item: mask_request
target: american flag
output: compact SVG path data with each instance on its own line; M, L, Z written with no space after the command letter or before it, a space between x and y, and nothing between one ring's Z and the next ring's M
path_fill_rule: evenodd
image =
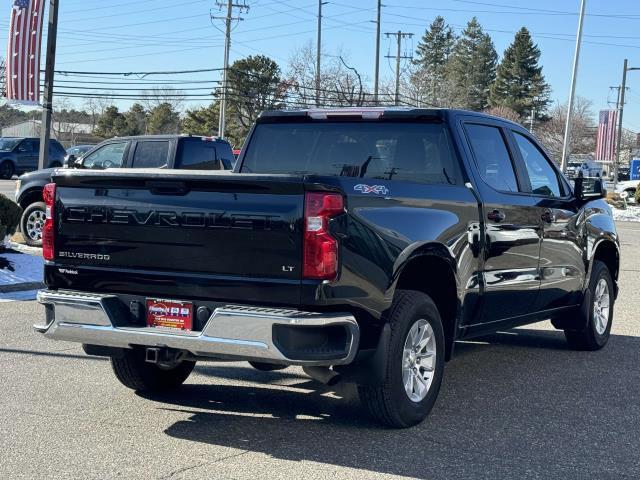
M616 135L616 127L618 116L618 110L601 110L599 117L599 124L597 136L596 156L596 160L610 162L615 160L616 145L615 141Z
M17 103L38 104L40 96L40 57L44 8L44 0L13 0L10 23L6 62L6 99Z

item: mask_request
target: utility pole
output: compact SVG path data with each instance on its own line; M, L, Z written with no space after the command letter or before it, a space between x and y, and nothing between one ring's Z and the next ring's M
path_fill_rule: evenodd
M49 146L51 131L53 108L53 91L55 64L57 37L58 11L58 0L49 0L49 17L48 21L46 62L44 88L43 108L42 117L40 139L40 147L38 164L38 168L42 169L48 166Z
M233 17L233 12L234 8L238 8L241 15L244 11L248 11L250 7L244 3L234 3L234 0L216 0L216 4L220 10L226 7L226 15L223 17L211 15L211 20L220 19L224 20L225 26L224 69L223 67L222 90L219 112L219 122L218 135L221 139L225 137L227 92L228 88L228 80L229 58L231 39L231 31L232 21L242 21L243 17Z
M397 40L397 52L395 57L396 59L396 75L395 94L394 105L398 106L400 102L400 64L402 59L410 59L413 57L406 55L402 55L401 50L402 40L405 38L411 38L413 35L413 33L407 33L400 31L393 33L385 33L386 37L388 38L392 36L395 36ZM394 58L390 55L387 55L386 58Z
M628 59L624 60L622 83L620 88L619 103L619 107L617 139L616 146L617 144L614 170L613 189L617 188L618 176L618 172L620 160L620 155L622 147L623 119L625 100L627 72L640 70L640 67L628 67Z
M321 78L321 65L322 43L322 6L329 2L318 0L317 30L317 41L316 64L316 107L320 107L320 100Z
M377 0L377 9L376 32L376 43L375 66L374 93L374 102L377 107L379 100L379 74L380 52L381 30L381 13L382 5L381 0Z
M586 5L586 0L581 0L581 5L575 49L571 85L568 105L563 148L561 163L561 168L562 172L565 172L567 163L571 153L571 144L570 146L571 137L573 108L575 97L575 93L577 78L582 37L584 20Z

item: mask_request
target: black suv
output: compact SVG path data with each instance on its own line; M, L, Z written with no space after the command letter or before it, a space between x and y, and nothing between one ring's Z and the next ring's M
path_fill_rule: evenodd
M10 179L15 174L19 175L25 172L36 170L38 167L40 144L40 138L28 138L4 137L0 139L0 178L5 179ZM62 166L66 153L64 148L57 140L51 139L49 145L49 162L48 167L53 168Z
M211 137L165 135L161 136L143 136L114 138L101 143L79 158L71 159L69 168L84 169L131 168L157 168L195 170L232 170L235 161L230 144L224 140ZM26 243L31 246L42 246L41 233L45 217L45 207L42 196L42 187L50 181L53 169L45 169L23 175L17 182L15 200L24 210L21 222L21 230ZM56 156L54 167L61 167L63 157L58 160Z

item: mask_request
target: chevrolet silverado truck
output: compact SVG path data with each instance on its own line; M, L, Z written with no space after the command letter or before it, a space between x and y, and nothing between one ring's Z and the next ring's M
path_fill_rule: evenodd
M456 341L548 319L565 334L569 348L593 351L604 347L610 337L620 260L618 235L599 179L580 178L572 188L533 136L517 124L482 114L453 110L366 108L267 112L261 115L250 133L233 172L133 170L56 171L43 193L48 215L42 232L46 289L38 294L47 315L35 328L47 338L82 343L86 354L110 357L115 376L129 389L152 392L176 388L186 380L197 361L216 360L248 361L259 370L274 370L297 364L313 378L333 386L338 381L356 384L363 405L381 424L405 428L421 422L432 409Z

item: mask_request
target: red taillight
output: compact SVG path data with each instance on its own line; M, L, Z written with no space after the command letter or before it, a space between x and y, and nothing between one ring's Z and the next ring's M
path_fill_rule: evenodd
M305 223L303 257L303 278L313 279L332 280L336 278L338 270L338 244L336 239L330 235L328 229L329 219L344 211L344 201L342 195L334 193L307 192L305 196Z
M53 260L55 255L54 242L54 210L55 202L56 184L50 183L45 185L43 191L43 197L46 208L46 217L42 232L42 238L43 258L46 260Z

